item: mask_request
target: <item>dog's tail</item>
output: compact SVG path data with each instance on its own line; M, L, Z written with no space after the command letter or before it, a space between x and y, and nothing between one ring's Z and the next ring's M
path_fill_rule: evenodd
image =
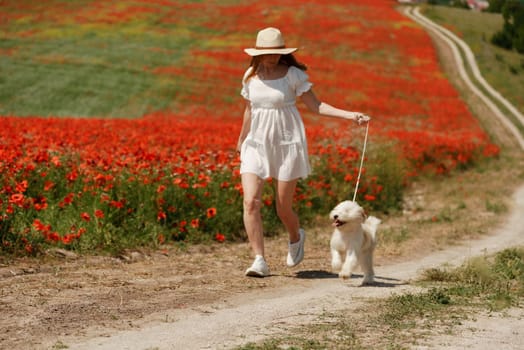
M372 216L369 216L363 224L363 227L365 231L369 233L373 240L373 242L376 242L376 233L378 226L381 222L381 220L376 217Z

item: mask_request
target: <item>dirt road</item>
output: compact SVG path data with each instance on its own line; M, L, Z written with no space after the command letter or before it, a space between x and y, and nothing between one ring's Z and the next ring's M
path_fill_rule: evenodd
M113 349L224 349L277 334L300 324L307 324L326 312L342 310L355 310L359 305L359 299L372 297L381 298L415 288L406 283L424 269L445 264L459 264L469 257L496 252L504 248L524 244L524 185L515 193L515 205L507 223L491 235L483 239L467 242L461 245L432 254L423 258L402 263L377 267L378 285L371 287L358 287L359 277L345 282L324 271L298 269L295 276L278 275L271 278L285 280L285 286L276 289L258 290L233 297L217 295L217 302L187 310L173 310L154 315L136 329L101 335L99 330L90 331L85 338L65 341L69 348L78 350ZM521 309L515 311L512 318L491 318L483 319L479 326L489 330L489 337L468 337L464 336L453 338L453 346L443 345L450 342L448 338L434 338L428 348L461 349L465 348L482 349L493 349L493 342L486 341L494 337L499 349L516 349L524 343L524 315ZM470 331L475 324L466 326L464 332ZM509 329L512 337L507 339Z

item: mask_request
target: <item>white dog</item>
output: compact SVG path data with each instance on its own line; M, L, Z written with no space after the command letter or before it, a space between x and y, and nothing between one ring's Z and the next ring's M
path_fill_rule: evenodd
M332 268L334 272L338 272L339 277L344 278L350 278L354 270L359 264L364 274L363 285L374 283L373 255L376 244L376 232L381 220L373 216L366 217L364 210L355 202L347 200L340 203L331 211L330 216L335 227L330 243L332 260Z

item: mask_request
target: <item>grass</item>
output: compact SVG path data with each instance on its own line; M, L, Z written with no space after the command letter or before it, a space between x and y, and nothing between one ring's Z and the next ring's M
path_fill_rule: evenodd
M374 321L382 323L391 330L419 333L423 325L436 324L441 326L452 327L460 323L462 319L466 319L472 314L485 311L496 312L512 307L519 307L524 297L524 247L506 249L493 256L484 256L473 258L458 268L450 270L443 268L438 268L425 271L418 283L426 288L421 293L410 293L394 296L383 301L377 308L382 311ZM411 335L405 341L410 342ZM397 340L401 337L395 336Z
M80 116L135 117L143 115L152 110L165 109L181 87L174 79L167 84L163 78L144 71L143 67L148 64L144 57L164 57L166 64L169 60L168 55L145 55L142 50L134 50L132 45L117 39L108 43L85 40L79 42L80 49L72 52L65 51L69 46L67 40L57 40L42 43L42 47L29 47L28 55L25 60L13 59L8 56L0 56L0 69L3 77L0 81L0 114L5 115L11 113L18 116L34 115L45 116ZM99 51L98 46L108 44L113 49ZM123 53L122 57L116 56L113 52Z
M168 78L149 72L147 68L179 65L186 52L197 44L183 31L177 31L177 35L164 34L178 28L160 23L151 24L138 19L128 23L105 24L101 22L82 22L62 20L52 24L43 20L37 23L29 16L27 20L12 20L8 26L3 26L0 43L0 51L10 53L0 55L0 115L32 116L99 117L139 117L152 110L156 111L171 107L185 96L183 92L191 89L189 81L184 81L173 76ZM63 4L51 2L50 7L42 10L44 19L50 8L79 12L85 9L81 0ZM6 15L13 11L12 4L6 4ZM36 32L24 37L23 32Z
M67 349L70 347L64 344L60 341L59 341L53 345L51 349L54 350Z

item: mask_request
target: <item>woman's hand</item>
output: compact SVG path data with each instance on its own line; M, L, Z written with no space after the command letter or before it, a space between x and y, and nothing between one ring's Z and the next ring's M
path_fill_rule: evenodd
M371 118L368 116L358 112L354 112L351 114L353 114L351 119L352 119L360 125L369 122Z

